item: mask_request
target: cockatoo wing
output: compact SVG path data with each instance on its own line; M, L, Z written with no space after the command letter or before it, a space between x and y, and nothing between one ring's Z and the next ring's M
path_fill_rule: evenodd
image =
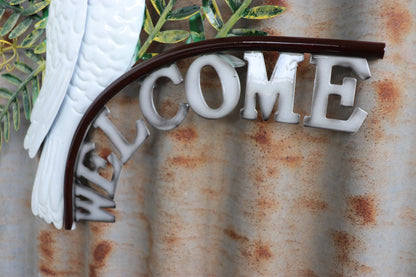
M50 129L56 117L69 86L77 62L82 40L84 35L87 13L88 0L53 0L50 5L49 10L49 14L46 32L46 39L47 47L45 77L39 96L34 106L31 116L31 124L26 135L24 142L24 148L29 150L29 157L34 157Z

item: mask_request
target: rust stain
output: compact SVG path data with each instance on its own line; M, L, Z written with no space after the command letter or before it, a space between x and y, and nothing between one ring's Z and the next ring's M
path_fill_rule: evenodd
M314 213L317 213L328 209L328 203L322 200L308 197L302 197L299 201L299 205L302 207L307 209Z
M240 234L239 234L231 228L229 228L224 230L224 234L228 237L236 241L243 242L247 242L249 241L248 238Z
M345 232L337 231L333 233L333 242L335 247L337 251L337 260L341 263L347 263L351 261L351 255L353 251L357 248L358 243L356 239L356 238Z
M104 261L110 252L112 248L111 244L107 241L102 241L104 242L100 242L95 248L93 253L94 261L99 264L103 264Z
M198 137L198 135L194 128L190 127L188 128L177 129L170 132L168 132L169 136L180 142L184 142L188 143L188 142L196 140Z
M173 167L180 167L188 169L193 169L202 165L206 163L207 162L207 158L206 157L205 158L203 152L201 156L194 157L190 156L176 156L172 158L169 158L168 161Z
M94 263L89 265L90 272L90 276L95 277L93 276L98 276L97 271L98 273L99 269L105 265L105 261L112 249L112 246L110 242L106 241L101 241L103 242L98 243L93 252L93 255Z
M248 258L251 263L258 266L263 262L269 261L273 256L273 254L269 246L262 243L262 242L258 241L249 245L247 248L242 250L241 252L244 257Z
M259 126L258 130L257 131L254 135L250 136L250 138L260 145L266 146L270 145L271 141L270 135L267 129L263 126Z
M416 213L415 209L409 206L406 206L402 208L401 207L399 217L405 221L407 223L415 223L416 221Z
M388 35L389 40L396 44L401 43L405 39L412 29L413 22L411 13L409 11L408 7L398 2L385 1L382 7L381 11L381 15L385 22L386 28Z
M40 268L40 272L41 272L43 276L57 276L57 273L54 271L50 269L43 265L41 265Z
M106 147L102 147L104 148L100 149L98 156L99 156L105 159L112 153L112 150Z
M295 168L299 166L302 162L304 158L303 156L287 156L283 157L280 157L279 160L285 164L292 168Z
M42 253L42 258L45 258L49 260L53 260L53 258L55 251L55 246L54 248L55 241L51 233L49 232L44 231L42 232L41 232L38 238L39 242L39 248L41 255Z
M305 270L303 270L299 272L299 277L318 277L320 276L316 274L313 270L307 269Z
M372 197L368 195L363 195L359 196L353 196L348 199L349 213L348 217L354 224L366 226L374 225L376 224L377 210L377 205L376 200Z

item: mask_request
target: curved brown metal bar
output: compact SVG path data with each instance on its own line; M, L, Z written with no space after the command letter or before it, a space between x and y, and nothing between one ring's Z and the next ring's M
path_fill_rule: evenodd
M67 161L64 184L64 211L65 229L71 229L73 224L73 193L74 195L73 178L78 152L91 123L107 102L111 99L126 86L140 77L153 71L158 68L172 63L178 60L198 55L215 52L232 50L241 51L255 50L306 53L373 58L383 58L385 45L384 43L327 39L288 37L262 37L234 37L209 40L194 43L181 46L161 54L147 61L136 65L129 71L116 80L103 91L90 106L83 117L79 125L73 138Z

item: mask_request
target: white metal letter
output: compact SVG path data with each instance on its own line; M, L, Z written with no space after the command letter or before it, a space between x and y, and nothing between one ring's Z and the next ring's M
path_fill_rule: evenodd
M304 60L304 54L288 53L280 53L278 60L276 64L269 82L265 66L264 55L260 52L245 52L244 59L248 61L248 68L246 90L245 106L241 111L241 116L246 119L257 119L256 102L256 95L258 95L261 113L264 120L268 120L271 114L278 97L279 96L278 110L274 117L275 121L287 123L299 123L300 115L293 113L295 90L296 74L298 63Z
M356 108L348 120L344 120L330 119L326 117L328 101L329 95L334 94L341 96L341 105L346 106L354 106L355 93L357 80L354 78L344 78L342 85L337 85L331 84L331 80L332 70L334 66L338 66L350 68L355 72L360 79L369 79L371 75L368 64L366 59L362 58L348 57L341 57L317 55L312 55L311 60L311 64L316 64L316 70L311 111L311 116L305 116L304 121L304 126L316 127L348 132L357 132L368 114L360 108Z

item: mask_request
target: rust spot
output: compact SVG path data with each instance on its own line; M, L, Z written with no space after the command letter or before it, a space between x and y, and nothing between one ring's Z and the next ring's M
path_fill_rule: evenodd
M50 269L43 265L40 266L40 271L42 274L42 276L57 276L57 273L54 271Z
M241 251L242 255L246 257L251 260L254 264L258 264L258 263L270 260L273 256L269 246L261 243L262 242L257 242L253 244L250 244L248 248Z
M178 243L181 239L180 237L174 236L167 236L163 238L164 243L171 245Z
M51 233L43 231L44 232L41 232L38 238L39 240L39 247L40 252L44 258L47 258L48 260L52 260L54 255L55 250L54 247L55 241Z
M169 135L178 141L188 142L193 141L198 138L198 135L194 129L194 128L189 127L191 128L187 128L179 129L175 130L168 133Z
M389 40L395 43L401 43L409 33L411 31L413 22L412 21L412 16L407 6L405 6L397 2L392 3L391 1L386 1L382 10L382 16L385 22L386 27L389 38Z
M182 156L178 156L168 159L168 162L174 167L180 167L189 169L193 169L206 163L206 158L202 156L198 157Z
M110 252L112 248L111 244L107 241L102 241L104 242L100 242L95 248L93 253L94 261L98 264L103 264L103 263Z
M360 196L356 196L348 198L349 213L348 218L354 223L358 225L362 225L367 226L376 224L377 210L377 205L375 200L371 196L367 195L362 195Z
M333 233L333 239L334 245L337 251L337 258L339 262L343 263L347 263L351 261L351 255L353 251L357 248L358 243L356 239L352 236L347 233L339 231L337 231Z
M307 270L302 270L299 275L299 277L319 277L315 272L309 269L305 269Z
M242 242L247 242L248 240L248 238L239 234L232 229L230 228L224 230L224 234L230 238L237 241Z
M301 156L285 156L287 157L283 157L279 158L280 161L292 168L294 168L300 165L304 158Z
M264 245L257 245L255 249L255 255L257 260L267 259L267 260L271 258L273 256L269 247L270 246Z
M258 144L265 146L269 145L271 141L270 135L264 127L260 126L256 133L249 137L252 139Z
M98 276L97 272L100 268L104 266L104 264L105 260L112 249L111 243L107 241L101 241L95 248L93 252L94 263L89 265L90 275L92 277Z
M112 150L108 148L104 147L101 150L100 148L99 156L105 159L112 153Z
M311 212L315 213L329 209L328 208L328 203L327 203L324 201L317 199L306 197L302 197L304 198L301 198L299 203L301 207L303 207L311 211Z
M377 94L379 106L378 113L380 114L376 120L379 121L384 119L388 119L393 120L397 118L397 114L401 107L401 99L402 95L401 94L399 85L394 81L390 79L385 79L375 83L375 87Z

